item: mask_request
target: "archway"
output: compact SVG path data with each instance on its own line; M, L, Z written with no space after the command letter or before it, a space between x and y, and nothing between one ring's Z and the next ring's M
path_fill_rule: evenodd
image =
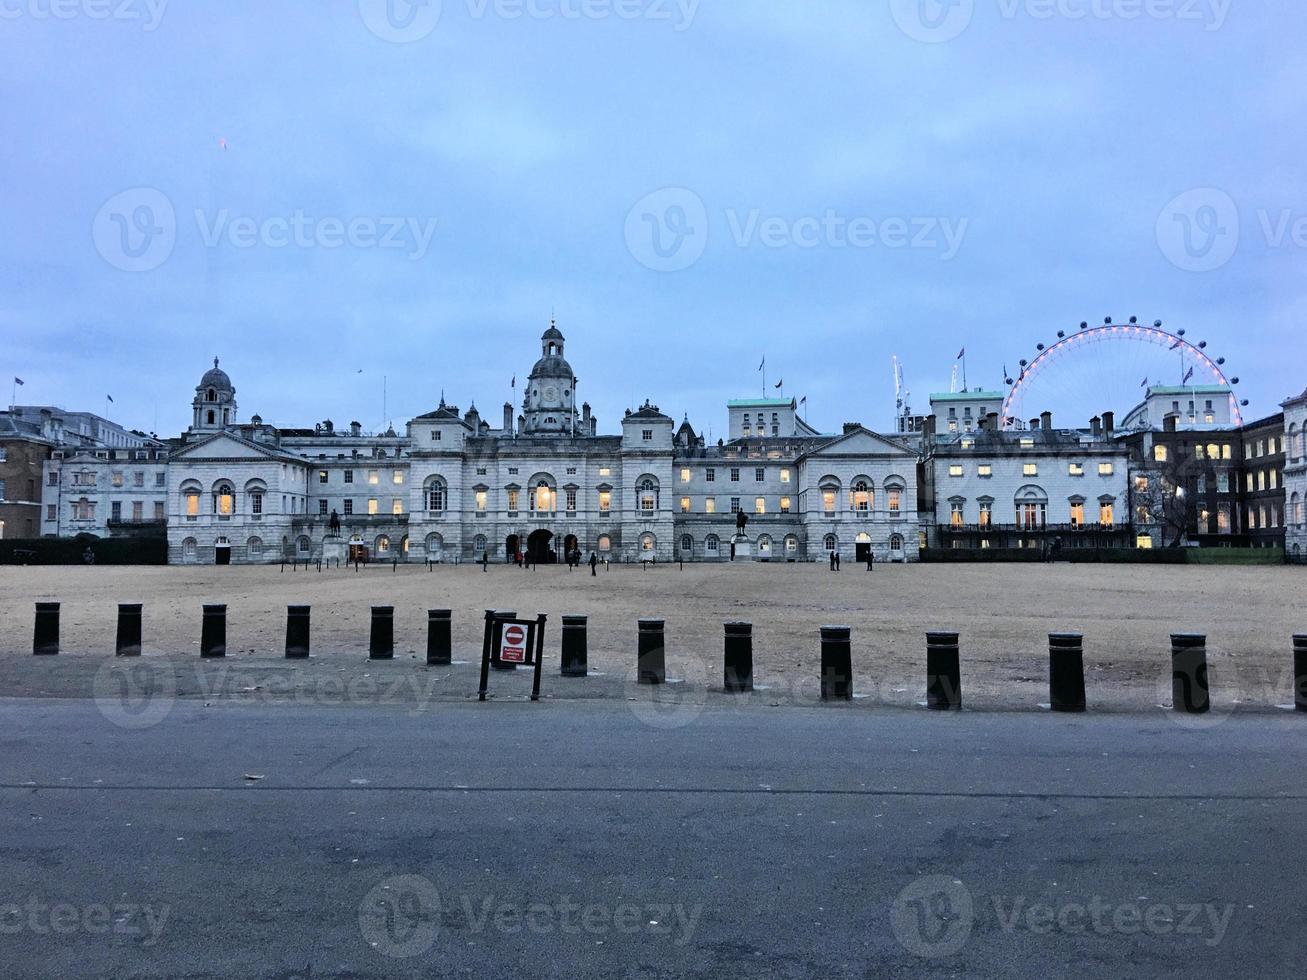
M863 564L867 561L872 549L872 541L869 534L863 532L858 534L855 540L855 561Z
M514 563L520 548L520 539L518 535L514 534L510 534L506 539L505 544L505 554L507 563Z
M565 561L570 561L574 552L578 550L579 544L576 535L569 534L564 537L563 556Z
M229 565L231 562L231 546L228 538L224 536L217 537L215 548L215 564L220 565Z
M550 546L554 536L552 532L545 529L537 529L528 536L527 553L532 564L551 564L557 561L557 556Z

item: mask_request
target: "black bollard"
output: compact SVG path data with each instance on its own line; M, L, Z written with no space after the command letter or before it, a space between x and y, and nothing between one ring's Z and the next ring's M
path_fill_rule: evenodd
M959 634L955 632L936 631L927 633L927 708L939 710L960 710L962 701L959 647Z
M289 659L301 659L310 657L310 615L311 607L307 605L288 605L287 610L285 649L285 657Z
M494 611L494 618L498 620L510 620L516 617L516 611L499 610ZM516 665L512 663L496 662L492 662L492 668L497 670L506 671L516 671Z
M119 603L115 650L116 656L140 656L142 647L142 604Z
M821 700L851 700L853 696L853 677L851 657L851 628L846 626L821 626L820 630L821 644Z
M639 619L638 624L637 680L639 684L662 684L666 682L664 631L664 621L660 619Z
M588 670L587 627L587 617L580 615L563 615L562 620L561 661L561 675L571 677L586 677Z
M1293 637L1294 654L1295 698L1296 711L1307 712L1307 634L1300 634Z
M452 661L452 643L451 639L452 611L447 609L429 609L428 614L428 633L426 661L428 665L450 665Z
M1053 711L1066 712L1082 712L1086 710L1086 700L1083 655L1083 634L1069 633L1049 633L1050 681L1050 706Z
M393 635L393 606L373 606L371 622L369 648L369 658L375 660L384 660L393 659L394 652Z
M203 658L226 657L226 614L227 608L225 604L204 604L203 609L200 654Z
M1210 708L1208 684L1205 634L1189 633L1173 633L1171 637L1173 710L1194 714L1206 713Z
M724 689L728 694L753 691L753 669L752 624L745 622L732 622L724 624Z
M55 655L59 653L59 630L60 602L36 602L35 607L33 653L37 655Z

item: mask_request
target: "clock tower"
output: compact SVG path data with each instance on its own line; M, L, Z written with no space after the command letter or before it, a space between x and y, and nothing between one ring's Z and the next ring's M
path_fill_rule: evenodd
M525 420L524 435L572 435L576 429L575 387L576 381L571 366L563 356L564 336L552 320L550 326L541 337L542 355L532 368L526 383L523 406Z

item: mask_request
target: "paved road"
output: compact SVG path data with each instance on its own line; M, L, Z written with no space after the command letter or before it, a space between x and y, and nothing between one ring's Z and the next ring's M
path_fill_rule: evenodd
M1165 714L1078 716L713 706L675 728L637 702L443 704L421 713L390 706L177 703L158 725L134 730L110 724L92 701L0 700L0 972L6 977L128 978L618 977L1177 976L1302 976L1307 915L1302 842L1307 820L1307 717L1235 716L1208 730L1182 727Z

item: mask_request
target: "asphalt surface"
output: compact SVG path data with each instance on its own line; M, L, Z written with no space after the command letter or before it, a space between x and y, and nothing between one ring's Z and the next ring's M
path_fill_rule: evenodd
M17 978L707 977L1301 977L1307 909L1302 842L1307 819L1307 716L1234 715L1211 725L1180 724L1168 711L1104 716L708 705L687 719L643 701L352 706L179 701L151 724L134 726L91 700L0 700L0 975Z

